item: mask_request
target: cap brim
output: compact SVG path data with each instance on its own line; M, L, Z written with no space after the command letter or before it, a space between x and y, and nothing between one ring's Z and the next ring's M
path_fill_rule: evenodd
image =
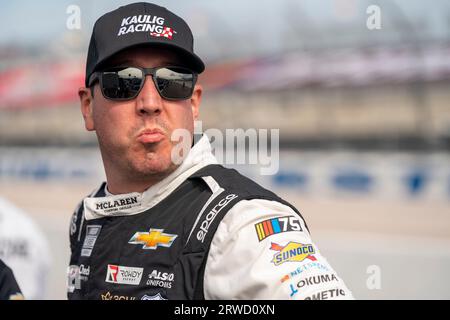
M103 67L108 60L117 54L126 50L142 47L167 48L174 51L183 61L183 65L200 74L205 70L205 66L202 60L194 53L190 52L183 48L176 45L170 43L160 42L148 42L143 43L138 43L128 46L106 56L99 60L93 71L93 72L97 71Z

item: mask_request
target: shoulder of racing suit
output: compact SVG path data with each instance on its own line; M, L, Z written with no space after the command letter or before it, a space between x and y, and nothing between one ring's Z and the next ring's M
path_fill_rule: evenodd
M178 274L187 274L187 265L189 272L196 275L191 279L185 279L190 285L175 285L171 292L164 292L163 296L173 299L275 299L306 298L350 297L351 295L312 242L306 224L296 208L273 193L232 169L228 169L215 163L204 167L190 176L182 185L189 188L200 182L207 186L208 194L190 215L189 230L183 231L187 234L179 237L186 240L184 247L177 253L178 261L172 270L176 275L175 280L182 279ZM72 261L75 247L83 233L83 205L80 205L72 217L71 236ZM303 281L315 292L307 291L297 294L294 282L290 283L287 279ZM90 195L99 198L105 195L104 184ZM189 199L182 198L180 207L187 207ZM298 268L310 268L302 276L296 277L301 273ZM244 272L248 281L238 281ZM327 284L323 286L313 286L314 282ZM332 293L324 293L326 288ZM179 188L172 193L179 192ZM273 276L267 278L268 273Z
M295 207L268 190L233 170L212 166L196 173L205 176L211 175L219 184L228 193L235 193L239 199L227 211L217 226L213 237L209 243L208 254L202 270L204 272L202 290L196 294L207 299L304 299L308 300L353 299L351 292L313 242L304 218Z

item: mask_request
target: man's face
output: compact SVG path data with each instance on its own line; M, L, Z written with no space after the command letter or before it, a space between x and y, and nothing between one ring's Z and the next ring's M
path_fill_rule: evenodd
M107 176L112 174L119 175L134 180L143 181L157 177L162 179L176 169L176 165L171 161L172 148L179 141L171 142L171 134L176 129L183 128L193 134L194 119L197 119L202 89L196 84L192 98L180 101L171 101L163 99L158 92L150 74L148 75L139 94L135 99L127 101L114 101L107 99L102 95L98 81L94 88L94 97L91 96L90 90L82 88L79 92L86 129L91 131L95 130L97 135ZM108 61L108 67L119 66L151 67L182 65L174 53L163 49L139 48L125 51L118 54Z

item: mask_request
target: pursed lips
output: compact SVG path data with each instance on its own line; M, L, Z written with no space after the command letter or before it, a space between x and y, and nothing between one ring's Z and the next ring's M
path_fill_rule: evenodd
M163 131L159 129L155 128L153 129L146 129L140 132L137 138L138 141L145 144L151 143L155 143L159 142L165 138L165 135Z

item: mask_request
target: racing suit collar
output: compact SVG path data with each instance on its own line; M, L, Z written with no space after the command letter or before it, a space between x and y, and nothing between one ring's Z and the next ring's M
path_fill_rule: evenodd
M126 194L112 195L107 190L107 184L105 184L105 197L87 197L83 200L85 219L90 220L103 217L135 215L145 211L153 207L165 198L190 176L197 171L208 165L218 163L211 151L211 146L208 137L204 134L198 142L192 147L187 156L179 167L167 177L151 187L142 193L136 192Z

